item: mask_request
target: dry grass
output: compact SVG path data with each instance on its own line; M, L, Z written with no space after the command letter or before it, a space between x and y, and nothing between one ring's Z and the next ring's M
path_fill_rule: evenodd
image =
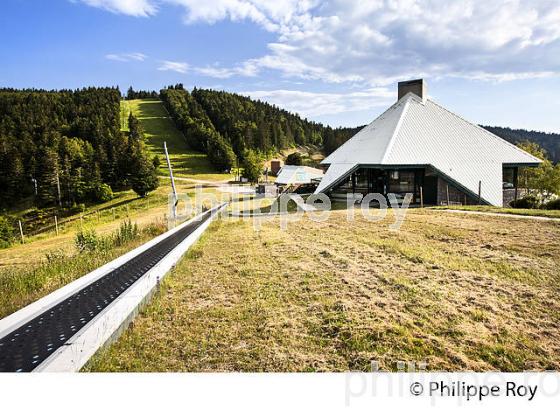
M394 369L398 360L426 361L430 370L501 370L560 369L560 303L559 299L560 223L440 213L419 210L410 212L400 232L389 231L387 223L368 222L358 216L354 222L347 222L343 212L335 211L327 222L317 223L306 219L282 232L277 220L264 222L260 234L253 231L251 221L217 221L165 282L162 291L117 343L97 356L87 368L93 371L322 371L369 370L371 360L378 360L382 369Z
M434 207L434 209L470 211L481 212L497 213L514 215L533 216L555 218L560 218L560 210L534 209L510 208L499 207L480 205L472 205L466 206L463 205L459 206L442 206Z

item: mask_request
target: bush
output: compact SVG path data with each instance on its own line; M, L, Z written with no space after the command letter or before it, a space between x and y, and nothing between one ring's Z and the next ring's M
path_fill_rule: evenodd
M107 202L113 198L113 192L111 188L108 184L102 183L98 183L91 187L90 194L91 199L95 202Z
M72 214L81 213L85 212L86 208L85 204L84 203L80 203L78 204L74 203L70 209L70 213Z
M559 198L549 201L543 205L543 208L549 210L560 210L560 198Z
M94 251L99 248L103 240L99 238L94 230L82 230L76 234L75 241L75 245L79 252L89 252Z
M121 246L133 240L139 235L139 231L138 227L136 223L133 224L130 220L126 220L121 223L113 239L114 246Z
M150 237L154 237L159 235L162 234L167 231L167 225L163 220L159 220L157 221L149 224L142 229L142 233Z
M298 152L294 152L294 153L288 155L288 157L286 159L286 165L292 165L301 166L303 163L303 159L302 155Z
M528 195L524 197L516 200L511 201L509 205L513 208L531 209L535 209L539 207L539 199L532 195Z
M9 247L13 243L14 239L14 231L12 223L8 217L4 216L0 216L0 249Z

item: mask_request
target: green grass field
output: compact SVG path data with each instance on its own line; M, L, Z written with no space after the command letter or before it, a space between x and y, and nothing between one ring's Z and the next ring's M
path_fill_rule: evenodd
M166 141L175 176L216 181L232 179L233 174L224 174L216 172L212 165L208 160L205 154L193 151L189 149L181 132L176 128L161 101L153 99L138 100L122 101L121 115L127 117L130 111L138 118L145 132L147 146L150 152L159 156L161 160L160 175L165 176L169 175L165 161L163 145ZM122 125L123 130L127 130L128 126L125 120Z

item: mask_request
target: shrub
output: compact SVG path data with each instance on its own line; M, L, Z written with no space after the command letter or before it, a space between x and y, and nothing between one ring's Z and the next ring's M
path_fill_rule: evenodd
M79 252L90 252L95 250L99 248L101 241L94 230L82 230L76 234L75 241L75 245Z
M86 208L85 204L84 203L80 203L78 204L74 203L70 209L70 213L73 214L77 213L81 213L85 212Z
M534 209L539 207L539 199L532 195L528 195L524 197L510 202L510 206L513 208Z
M139 235L139 231L138 227L136 223L133 224L130 220L124 220L120 225L113 239L114 246L121 246L133 240Z
M45 255L47 263L51 263L57 261L62 260L66 258L66 256L63 250L62 249L58 249L53 251L48 251Z
M288 155L288 157L286 159L286 165L292 165L301 166L303 163L303 159L302 155L298 152L294 152L294 153Z
M108 184L102 183L98 183L91 187L90 196L93 201L98 202L107 202L113 198L113 192L111 188Z
M149 224L142 229L142 233L151 237L154 237L159 235L162 234L167 231L167 224L163 221L165 220L159 220L157 221Z
M543 208L549 210L560 210L560 198L559 198L546 202L543 206Z
M14 231L12 223L8 217L4 216L0 216L0 248L5 248L10 246L14 240Z

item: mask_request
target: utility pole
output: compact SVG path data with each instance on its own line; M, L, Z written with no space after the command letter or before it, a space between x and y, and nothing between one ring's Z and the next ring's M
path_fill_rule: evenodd
M174 225L176 221L176 209L178 201L176 189L171 165L170 160L168 153L166 142L164 140L164 149L167 163L169 171L171 181L173 196L172 217Z
M59 207L62 207L61 198L61 190L60 185L59 174L57 170L56 177L57 187L58 199Z
M19 227L21 240L21 243L24 244L25 240L24 242L24 237L22 225L21 220L18 220Z

